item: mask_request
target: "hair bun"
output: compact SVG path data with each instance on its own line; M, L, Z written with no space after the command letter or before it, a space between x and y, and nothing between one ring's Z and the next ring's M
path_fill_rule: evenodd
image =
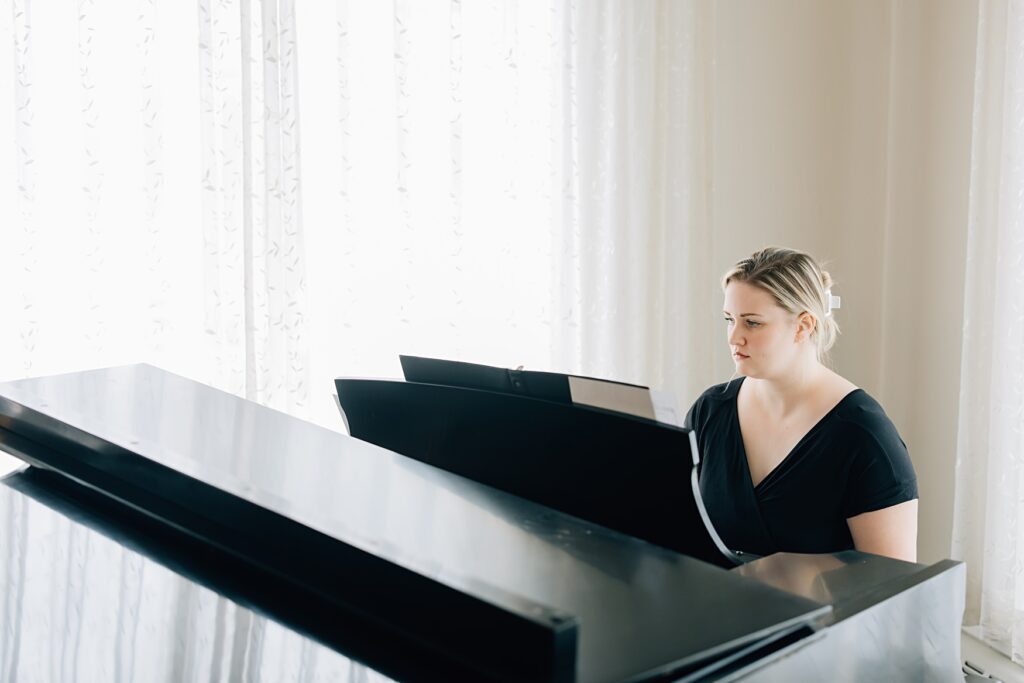
M833 281L830 275L827 271L823 270L821 272L821 280L823 288L827 290L831 288L833 284Z

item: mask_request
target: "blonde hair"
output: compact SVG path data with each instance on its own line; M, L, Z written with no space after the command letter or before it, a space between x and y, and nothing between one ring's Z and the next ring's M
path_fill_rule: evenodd
M827 362L828 352L835 342L840 331L834 315L830 315L829 291L833 284L830 275L808 254L795 250L777 247L767 247L738 262L722 278L723 291L730 282L743 282L760 288L772 295L778 305L794 315L798 315L806 311L814 316L816 324L810 338L815 342L818 361Z

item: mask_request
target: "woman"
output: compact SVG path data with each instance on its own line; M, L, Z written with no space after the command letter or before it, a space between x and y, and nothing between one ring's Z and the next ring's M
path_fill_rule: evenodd
M723 278L725 320L738 378L704 391L689 412L686 423L696 431L701 455L700 486L708 512L727 547L762 556L779 551L823 553L849 549L916 561L917 495L916 478L906 447L880 405L864 391L822 364L839 330L832 314L831 279L809 255L789 249L766 248L737 263Z

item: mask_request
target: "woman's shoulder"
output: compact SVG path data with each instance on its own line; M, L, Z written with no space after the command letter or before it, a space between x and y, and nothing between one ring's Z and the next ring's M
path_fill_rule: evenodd
M704 391L698 398L698 400L702 399L717 400L726 400L734 398L745 378L741 376L732 379L726 382L713 385Z
M918 497L916 474L906 445L879 402L862 389L857 389L844 399L836 414L847 428L841 438L851 458L847 461L850 485L844 495L843 504L844 516L848 518L867 512L895 505Z
M861 431L872 434L877 433L892 433L897 435L895 426L878 401L862 388L856 388L843 398L836 410L839 419Z
M836 415L843 427L842 441L865 467L874 462L886 462L886 467L902 472L904 477L913 478L913 469L907 447L895 425L885 412L880 403L863 389L857 389L845 398L837 408Z
M735 398L743 379L739 377L726 382L714 385L702 392L693 403L687 414L686 421L687 426L694 428L704 424L717 409Z

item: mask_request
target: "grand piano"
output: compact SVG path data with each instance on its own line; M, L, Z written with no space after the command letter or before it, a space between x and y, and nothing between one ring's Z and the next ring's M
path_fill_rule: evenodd
M947 560L928 566L857 553L745 557L720 546L692 494L693 458L687 429L621 414L544 397L500 395L501 391L415 382L337 384L355 437L330 431L146 364L0 383L0 449L26 465L0 482L0 680L517 681L701 681L898 680L961 681L959 645L964 593L964 565ZM624 480L615 498L592 494L610 484L611 457L569 468L552 461L547 483L515 473L545 464L536 453L580 454L559 437L509 463L524 434L547 434L567 420L589 424L588 434L628 434L663 444L653 456L679 481ZM468 439L452 439L451 410L479 410L495 401L516 400L535 416L530 426L497 422ZM402 400L427 395L450 416L447 430L397 409ZM494 465L474 470L473 460Z

